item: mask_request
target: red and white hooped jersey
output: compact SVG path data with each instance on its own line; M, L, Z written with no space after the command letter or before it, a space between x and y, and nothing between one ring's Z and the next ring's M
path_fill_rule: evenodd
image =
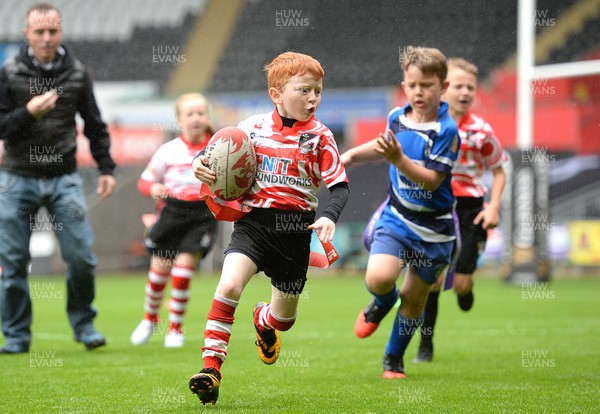
M149 195L149 188L154 183L162 183L170 196L177 199L185 201L200 201L199 195L202 184L194 175L191 164L193 159L201 150L205 148L211 136L207 133L205 139L202 143L197 144L193 144L187 141L181 136L174 139L161 145L150 161L140 178L138 186L145 195Z
M493 169L499 167L505 162L507 158L498 139L490 125L480 117L468 111L460 121L458 126L461 143L457 161L452 169L452 189L455 197L484 197L487 189L482 180L486 168Z
M297 121L292 128L284 126L278 113L276 109L272 112L253 116L241 122L238 127L247 133L256 149L257 161L257 171L255 183L243 199L243 204L257 208L274 208L288 210L313 211L317 208L318 201L316 196L321 182L330 187L338 183L348 181L334 137L329 129L313 116L305 122Z

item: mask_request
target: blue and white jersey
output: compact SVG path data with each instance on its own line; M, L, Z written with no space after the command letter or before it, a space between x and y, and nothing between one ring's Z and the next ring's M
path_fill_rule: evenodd
M451 171L457 158L460 145L457 125L448 113L448 104L442 101L438 113L437 121L427 123L416 123L408 119L405 114L410 105L395 108L389 113L387 127L391 130L402 147L404 154L417 164L446 174L445 178L437 189L431 191L425 190L421 184L412 181L392 164L389 169L390 184L389 189L390 201L384 210L377 226L387 227L408 238L430 242L447 242L456 239L451 212L454 202L451 184Z

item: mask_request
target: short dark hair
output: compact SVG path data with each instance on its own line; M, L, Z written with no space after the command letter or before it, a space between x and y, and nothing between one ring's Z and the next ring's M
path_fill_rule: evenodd
M405 75L411 65L418 67L423 73L437 75L442 83L446 78L448 69L446 57L440 50L433 48L408 46L400 53L400 65Z
M28 27L29 23L29 17L32 12L36 11L42 13L47 13L51 11L55 11L58 13L59 17L62 17L60 10L56 7L48 3L37 3L29 8L26 13L25 16L25 27Z

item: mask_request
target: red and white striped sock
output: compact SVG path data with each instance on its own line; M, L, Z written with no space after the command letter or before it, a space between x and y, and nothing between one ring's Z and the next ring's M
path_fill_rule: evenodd
M290 318L283 318L276 315L271 311L271 306L272 305L268 304L260 309L255 319L255 325L262 329L266 329L268 330L275 329L279 331L286 331L290 329L294 324L296 319L296 315Z
M204 333L205 345L202 349L202 355L205 368L214 368L220 371L220 367L226 358L227 348L230 338L234 317L235 310L239 302L224 297L217 294L215 294L207 319L206 328Z
M190 294L189 288L191 279L194 273L194 268L176 265L174 265L171 271L172 284L171 293L171 298L169 304L169 331L182 332L182 326L184 317Z
M158 315L164 295L164 289L169 277L169 272L161 272L150 268L148 275L148 281L145 288L145 297L144 308L145 312L144 319L157 323L158 321Z

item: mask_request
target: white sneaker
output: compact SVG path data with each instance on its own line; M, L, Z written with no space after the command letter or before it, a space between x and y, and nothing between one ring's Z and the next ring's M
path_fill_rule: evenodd
M164 345L167 348L180 348L184 346L184 334L176 331L170 331L172 332L168 332L165 338Z
M148 342L149 338L153 334L156 324L146 319L143 319L136 328L131 335L130 340L133 345L142 345Z

